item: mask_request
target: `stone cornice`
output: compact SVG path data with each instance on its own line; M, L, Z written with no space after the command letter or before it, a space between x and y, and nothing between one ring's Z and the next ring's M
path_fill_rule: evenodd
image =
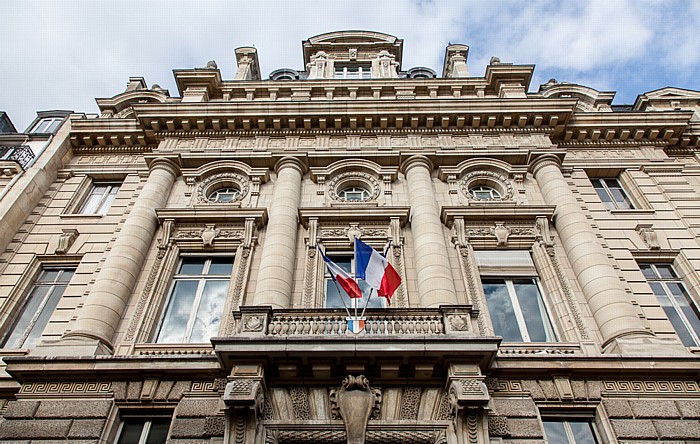
M554 206L532 205L518 205L511 203L495 203L475 204L468 206L443 206L441 210L441 221L449 227L456 217L460 217L467 221L481 221L490 222L498 220L517 221L529 221L534 222L539 217L546 217L551 220L555 210Z
M177 223L196 223L200 224L215 223L244 223L246 219L254 219L258 227L264 226L267 222L268 217L266 208L254 208L244 209L242 208L230 209L223 208L226 204L211 204L210 206L204 205L199 205L194 207L182 208L164 208L156 209L157 216L161 224L166 220L173 220Z
M402 226L407 222L410 211L410 207L380 207L363 205L362 203L350 203L342 208L330 208L326 207L300 208L299 213L300 220L305 227L308 227L309 219L317 219L321 225L329 223L353 221L358 222L372 222L370 223L384 222L388 224L392 218L399 218Z

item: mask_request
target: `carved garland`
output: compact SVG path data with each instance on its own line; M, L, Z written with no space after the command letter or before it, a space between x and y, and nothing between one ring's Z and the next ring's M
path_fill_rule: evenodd
M349 172L345 173L342 173L336 176L327 183L329 196L333 201L346 202L344 198L339 195L339 193L344 186L348 186L353 182L359 182L365 185L370 193L370 196L362 201L363 202L375 201L379 197L381 190L380 184L376 177L367 173L357 172Z
M208 197L211 192L218 188L226 186L227 183L233 183L239 188L240 192L231 202L239 202L245 198L248 193L249 189L250 180L242 175L228 172L211 175L198 184L196 192L196 198L198 203L208 204L212 204Z
M506 176L490 171L472 171L465 175L460 182L460 189L463 194L468 200L481 202L488 201L509 201L513 200L514 192L513 186ZM481 183L498 190L501 194L501 199L480 199L473 196L469 191L472 186Z

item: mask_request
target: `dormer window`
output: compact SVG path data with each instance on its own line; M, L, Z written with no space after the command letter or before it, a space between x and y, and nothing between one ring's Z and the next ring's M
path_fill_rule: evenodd
M341 65L336 63L335 68L334 79L371 79L371 64L353 64Z

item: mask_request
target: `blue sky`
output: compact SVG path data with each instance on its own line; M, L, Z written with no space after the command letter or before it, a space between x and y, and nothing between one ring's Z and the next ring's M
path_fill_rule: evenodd
M468 64L471 76L482 76L490 58L497 55L504 62L536 65L531 92L551 78L585 85L601 90L617 92L614 104L632 103L637 95L666 86L700 90L700 40L696 26L700 21L700 1L622 0L559 1L539 0L526 1L384 0L278 2L259 0L254 2L161 0L116 2L39 0L0 1L0 69L0 110L7 111L18 129L23 130L34 117L37 110L66 109L96 114L95 97L110 97L123 91L130 76L144 76L149 86L156 82L177 96L171 69L201 67L215 59L225 79L232 79L235 71L234 48L253 45L258 49L263 76L280 67L302 69L301 41L316 34L345 29L360 29L384 32L404 39L403 69L425 65L441 73L445 46L450 42L470 45Z

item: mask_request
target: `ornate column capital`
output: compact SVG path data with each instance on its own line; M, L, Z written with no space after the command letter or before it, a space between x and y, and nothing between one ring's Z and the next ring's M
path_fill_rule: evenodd
M553 165L560 169L562 164L562 159L558 156L554 154L545 154L536 157L530 161L529 169L535 176L542 167Z
M145 158L150 171L161 169L165 170L171 173L175 177L180 176L181 160L179 155L159 155L155 156L151 156Z
M284 157L277 161L274 167L274 172L278 173L283 169L288 167L292 167L297 169L302 175L306 172L308 168L306 164L300 159L296 157L288 156Z
M411 169L417 166L422 166L431 171L433 170L434 166L431 160L427 157L423 155L414 155L403 161L400 167L400 171L405 175Z

